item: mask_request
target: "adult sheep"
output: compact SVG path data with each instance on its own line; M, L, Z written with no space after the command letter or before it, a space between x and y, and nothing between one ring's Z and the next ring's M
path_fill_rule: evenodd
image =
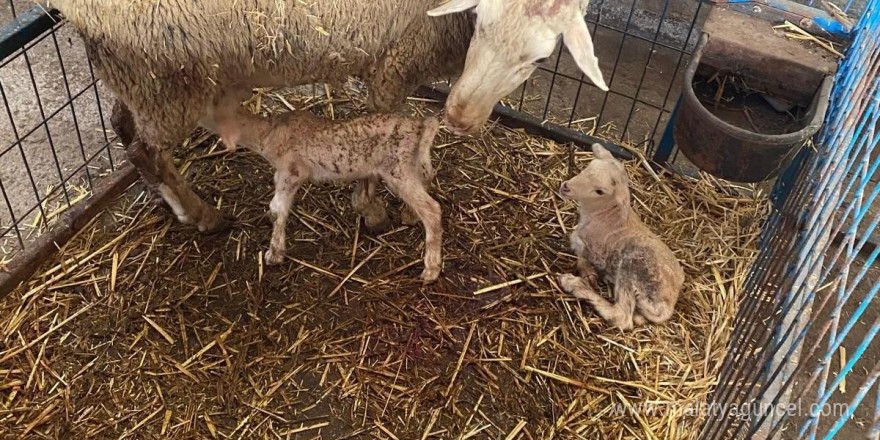
M539 61L550 56L561 35L577 63L599 87L605 88L582 15L589 0L454 0L429 11L435 0L164 0L50 0L80 33L97 74L121 102L114 110L114 127L128 144L127 155L150 188L159 193L181 222L195 224L201 232L215 232L228 224L217 210L197 196L174 168L170 151L192 132L217 97L231 89L298 85L319 82L344 82L351 74L367 79L371 106L379 111L396 108L417 85L429 79L455 74L467 57L461 80L456 83L447 104L447 125L457 133L475 132L490 115L492 106L531 75ZM476 17L458 13L475 7Z

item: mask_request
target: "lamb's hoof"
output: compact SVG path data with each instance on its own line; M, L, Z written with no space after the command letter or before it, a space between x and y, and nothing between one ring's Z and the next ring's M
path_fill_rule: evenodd
M285 252L283 250L279 250L270 248L265 252L264 256L264 260L267 265L275 265L279 264L283 262L285 256Z
M435 268L430 268L426 267L423 271L420 277L423 281L423 284L429 284L435 282L439 277L441 270L439 267Z
M402 224L411 226L420 223L420 219L415 212L407 207L402 211L401 216L401 222Z
M165 206L165 202L164 200L158 192L155 192L151 190L150 197L150 202L154 207L159 208L160 208Z
M203 219L198 222L197 225L199 232L208 235L218 234L226 231L230 229L234 221L233 217L222 214L217 211L213 211L208 217L207 219Z
M614 326L616 327L622 331L627 332L634 330L634 326L632 321L625 323L618 323Z
M570 274L563 274L558 277L558 282L562 290L568 293L572 293L574 291L583 283L582 279L574 275Z
M379 217L365 217L364 222L367 229L372 232L382 232L387 231L390 227L390 220L386 215Z

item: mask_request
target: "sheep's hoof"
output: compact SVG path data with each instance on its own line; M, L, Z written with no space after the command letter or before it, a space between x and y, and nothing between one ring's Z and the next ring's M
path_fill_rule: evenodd
M426 267L423 271L420 277L423 281L424 284L432 283L438 279L441 271L439 267L435 268L430 268Z
M570 293L574 291L583 283L582 279L574 275L570 274L563 274L558 277L558 282L560 286L565 292Z
M285 253L283 250L279 250L271 248L265 252L264 256L264 260L267 265L275 265L279 264L284 261Z

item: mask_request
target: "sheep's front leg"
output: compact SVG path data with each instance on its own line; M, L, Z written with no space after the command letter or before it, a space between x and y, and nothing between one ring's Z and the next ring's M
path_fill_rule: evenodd
M378 183L378 179L374 177L359 179L352 194L352 205L354 209L359 215L363 216L366 226L371 230L377 231L386 228L389 223L387 213L383 202L376 195L376 188Z
M275 174L275 192L272 200L270 203L270 214L273 218L273 230L270 242L270 247L265 253L265 259L266 263L271 265L280 263L283 261L286 251L286 228L288 216L293 200L294 196L304 180L300 173L287 171L277 171Z
M116 100L110 118L112 128L123 145L127 149L134 143L137 136L136 127L133 116L128 108L121 101ZM163 206L164 201L156 186L147 184L146 187L150 197L151 203L158 207ZM146 148L142 146L139 148Z
M439 203L430 196L417 179L406 180L385 179L389 186L416 214L422 221L425 231L425 239L424 268L421 277L426 283L436 281L442 269L442 230L441 209Z
M617 297L617 303L612 303L603 297L590 286L581 278L571 274L562 274L558 280L560 286L565 292L569 293L578 298L585 300L596 310L597 314L612 325L618 327L623 330L633 330L633 317L635 310L635 298L633 294L615 287L615 294Z
M150 188L161 196L181 222L187 224L195 224L200 232L207 233L215 233L227 229L230 225L229 220L223 217L217 209L208 204L197 195L193 191L174 166L171 154L172 144L164 147L151 144L143 141L140 137L136 136L126 150L127 157L138 170L144 181Z

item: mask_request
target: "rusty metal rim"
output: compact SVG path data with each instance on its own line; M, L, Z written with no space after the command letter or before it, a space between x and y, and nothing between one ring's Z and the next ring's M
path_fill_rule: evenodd
M833 76L825 76L819 88L814 95L809 111L811 115L809 123L796 132L774 135L756 133L733 125L720 119L703 106L696 96L693 87L693 80L704 51L708 44L709 36L704 32L701 37L685 72L683 98L688 100L697 113L704 118L713 122L715 126L729 136L750 142L774 144L792 144L804 141L815 134L822 125L828 108L830 95L833 84Z
M124 193L137 180L138 172L130 163L124 163L109 176L94 187L92 197L71 207L51 229L28 245L22 253L15 256L7 272L0 272L0 300L22 284L30 280L34 273L61 247L71 239L95 217L102 212L107 205L118 196Z

